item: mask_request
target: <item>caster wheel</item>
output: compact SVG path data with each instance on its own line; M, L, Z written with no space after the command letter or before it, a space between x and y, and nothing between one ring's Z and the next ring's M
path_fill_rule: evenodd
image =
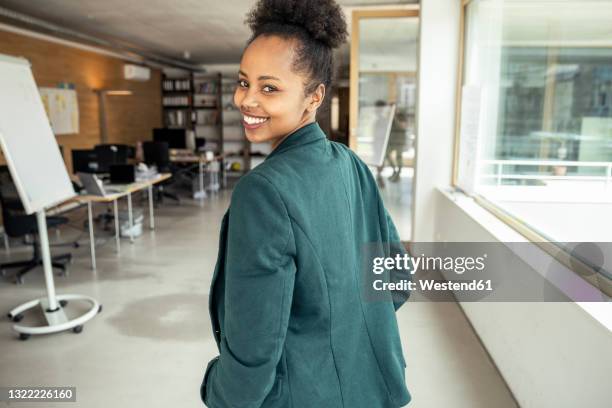
M98 309L98 313L101 313L103 309L103 308L102 304L100 304Z
M68 303L68 301L66 300L60 300L59 303L61 307L65 307Z
M20 322L23 318L24 317L23 314L18 314L12 317L12 321L18 323L16 322Z
M26 333L20 333L19 338L19 340L23 341L28 340L31 335Z
M77 325L79 326L76 326L72 329L74 333L78 333L77 334L82 332L83 328L83 326L81 325Z

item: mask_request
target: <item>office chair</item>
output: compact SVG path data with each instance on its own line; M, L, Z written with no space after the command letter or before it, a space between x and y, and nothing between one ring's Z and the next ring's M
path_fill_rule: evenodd
M142 145L145 163L149 165L155 165L159 173L167 172L174 173L175 169L170 161L169 146L167 142L144 141ZM157 198L159 202L162 202L164 196L175 200L180 203L179 197L175 194L166 191L164 187L167 187L175 182L172 178L164 182L155 185Z
M22 205L13 184L6 183L6 177L3 175L0 185L0 204L2 207L2 214L5 232L9 237L24 238L24 241L29 234L35 237L31 244L33 248L33 255L31 259L22 261L4 263L0 264L0 271L4 277L7 268L20 268L15 275L17 285L24 282L23 277L26 273L35 268L42 265L42 257L39 243L36 238L38 234L38 226L35 214L26 215ZM51 257L52 266L62 270L61 275L66 275L66 264L72 261L72 255L68 253L57 255ZM51 228L68 223L68 219L64 217L53 216L47 218L47 227Z

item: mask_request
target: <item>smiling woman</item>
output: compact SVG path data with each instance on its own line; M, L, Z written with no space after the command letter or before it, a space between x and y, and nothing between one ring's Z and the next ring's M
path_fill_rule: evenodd
M246 137L253 143L270 143L273 149L263 162L240 179L232 194L230 206L222 221L219 254L211 285L209 307L213 331L220 355L208 363L200 390L201 398L208 407L293 408L327 407L376 408L396 408L410 402L410 395L405 384L405 366L395 312L406 299L393 299L390 294L383 305L362 300L360 261L364 244L387 248L385 256L405 255L402 245L388 245L399 240L396 230L384 207L374 179L366 165L344 145L329 141L316 122L316 114L331 86L333 69L332 50L346 40L347 35L343 12L333 0L260 0L246 19L253 32L242 57L234 102L242 114Z
M246 137L253 143L270 142L273 149L289 134L308 123L314 122L316 111L322 102L325 94L325 87L322 83L310 95L305 95L304 81L308 79L303 73L296 72L292 69L295 45L289 40L270 35L261 35L249 44L241 60L238 85L234 98L235 105L242 111Z

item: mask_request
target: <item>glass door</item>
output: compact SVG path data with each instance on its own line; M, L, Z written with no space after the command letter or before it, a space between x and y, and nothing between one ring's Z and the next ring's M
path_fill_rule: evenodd
M375 176L385 204L393 219L403 240L408 240L411 235L411 217L416 131L416 90L419 19L419 9L402 10L354 11L352 20L350 118L349 146L367 163Z

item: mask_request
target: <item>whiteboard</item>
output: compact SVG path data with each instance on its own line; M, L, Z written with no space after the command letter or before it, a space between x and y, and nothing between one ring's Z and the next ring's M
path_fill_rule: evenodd
M381 106L364 106L359 109L356 153L366 164L374 166L382 166L385 158L391 129L396 108L395 104Z
M25 210L29 214L39 211L59 203L75 195L71 182L44 109L40 95L27 60L0 54L0 143L12 177Z

